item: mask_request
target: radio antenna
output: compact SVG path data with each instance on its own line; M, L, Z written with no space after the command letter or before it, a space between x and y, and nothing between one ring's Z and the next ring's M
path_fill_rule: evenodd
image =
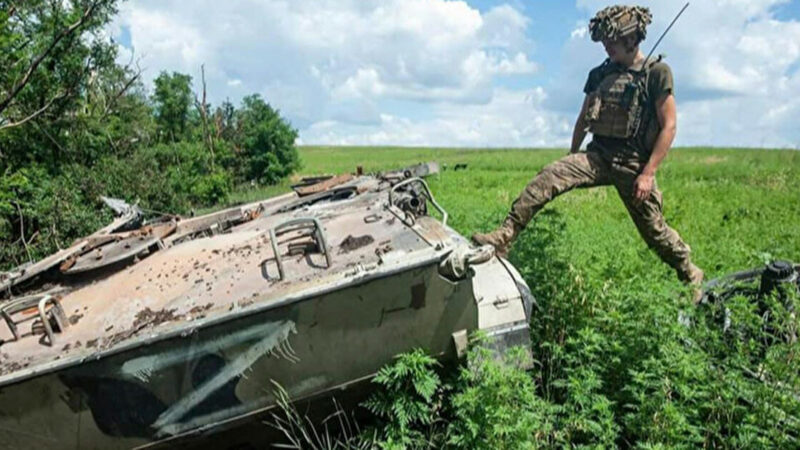
M650 58L657 47L661 42L665 36L670 30L680 17L683 13L689 6L689 2L687 2L672 21L666 29L661 35L652 48L644 62L643 67L647 67L647 64Z

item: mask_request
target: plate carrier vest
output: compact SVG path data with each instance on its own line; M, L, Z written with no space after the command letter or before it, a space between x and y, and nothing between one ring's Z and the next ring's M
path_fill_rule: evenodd
M642 121L645 114L645 108L649 106L647 87L651 66L662 60L662 56L649 63L640 71L627 70L613 64L607 58L601 66L601 80L595 90L589 94L588 106L584 119L588 125L587 130L598 136L628 139L637 135L640 129L646 129L647 124L642 125Z

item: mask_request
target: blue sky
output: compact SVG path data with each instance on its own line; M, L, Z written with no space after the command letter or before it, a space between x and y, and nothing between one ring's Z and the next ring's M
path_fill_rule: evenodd
M178 0L134 0L124 3L110 33L121 46L120 59L127 62L133 54L144 68L147 84L162 70L185 72L199 78L200 65L205 64L211 102L229 99L237 103L245 94L258 93L283 112L300 132L300 143L315 144L554 147L567 145L587 71L605 58L601 47L586 36L587 19L608 3L594 0L561 1L329 0L195 0L190 8ZM673 68L679 112L678 145L800 147L800 127L795 126L800 107L800 0L696 0L659 49ZM668 0L641 1L652 10L655 19L643 48L646 52L684 2Z

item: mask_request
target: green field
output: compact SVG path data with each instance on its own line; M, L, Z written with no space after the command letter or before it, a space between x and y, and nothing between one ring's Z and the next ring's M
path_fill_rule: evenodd
M754 447L800 447L796 430L800 413L800 378L794 361L800 348L796 342L766 343L759 314L744 298L734 303L733 321L757 331L731 339L713 319L721 312L717 306L691 307L688 293L674 275L640 239L613 187L573 191L556 199L537 216L513 248L509 259L521 270L539 303L531 323L535 369L524 376L501 372L469 378L463 375L439 396L428 400L430 413L440 418L439 425L426 425L424 420L404 425L389 417L381 430L390 442L400 441L409 446L456 444L461 447L514 448L531 446ZM666 219L691 246L695 260L711 278L779 259L800 261L800 151L693 149L674 149L656 176L664 197ZM457 163L468 164L467 170L446 170L428 180L438 201L451 215L450 225L465 235L499 225L516 195L543 166L565 154L565 150L462 150L454 149L305 147L300 150L303 174L353 172L359 164L368 172L434 160L451 168ZM250 200L265 195L266 191L239 192L233 200ZM789 312L783 325L792 328L799 323ZM678 314L689 316L693 326L679 325ZM393 387L388 398L405 396ZM270 193L286 188L286 184L268 189ZM754 371L764 376L754 380Z

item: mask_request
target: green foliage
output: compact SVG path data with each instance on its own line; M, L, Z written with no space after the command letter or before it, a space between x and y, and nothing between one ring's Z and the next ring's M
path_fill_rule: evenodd
M173 142L186 138L190 107L192 101L191 76L174 72L170 74L162 72L154 81L154 92L152 96L154 106L155 120L157 125L160 140L164 142Z
M251 180L256 180L263 184L273 184L299 168L299 157L294 144L298 133L275 110L256 94L244 98L242 108L236 112L237 132L234 138L243 158L242 171L245 178Z
M0 173L38 162L52 169L63 163L77 162L97 151L98 143L84 138L94 130L95 119L106 118L113 113L112 108L101 108L100 96L106 99L114 97L119 84L120 72L127 72L115 64L116 46L103 37L104 27L116 11L116 0L75 0L67 2L47 2L40 0L22 2L0 2L0 11L10 12L0 30L0 63L4 69L0 75L0 126L9 127L0 131ZM63 34L74 24L80 24L72 34ZM91 13L82 23L80 18L90 9ZM103 139L102 146L108 146L108 139ZM19 126L10 126L16 123L24 123Z
M556 419L557 407L547 402L538 395L534 381L521 367L527 356L519 349L509 353L503 361L496 361L486 348L476 346L470 350L467 366L461 369L452 395L449 400L453 418L448 427L448 445L456 448L473 449L503 449L548 448L557 443Z
M141 149L129 158L107 158L98 162L96 172L92 176L98 183L98 195L109 195L133 201L139 201L142 206L148 209L179 213L185 213L194 205L210 205L224 201L232 188L233 179L231 174L219 168L211 170L210 165L210 156L203 143L191 142L182 142L173 144L160 144Z
M439 377L435 371L438 363L423 350L418 349L411 352L398 355L395 362L382 368L373 380L381 388L365 403L365 407L383 421L380 437L382 438L381 447L387 448L402 447L425 447L427 438L422 430L432 425L441 407L435 399L442 385Z
M46 170L35 167L21 170L0 178L0 237L4 245L0 249L0 260L20 264L37 260L51 252L70 243L77 236L83 235L103 225L110 217L109 213L96 214L93 208L99 208L98 198L90 195L90 187L84 183L83 171L79 167L74 170L68 170L56 177L50 177ZM8 237L19 236L16 242ZM25 235L25 243L21 242Z

